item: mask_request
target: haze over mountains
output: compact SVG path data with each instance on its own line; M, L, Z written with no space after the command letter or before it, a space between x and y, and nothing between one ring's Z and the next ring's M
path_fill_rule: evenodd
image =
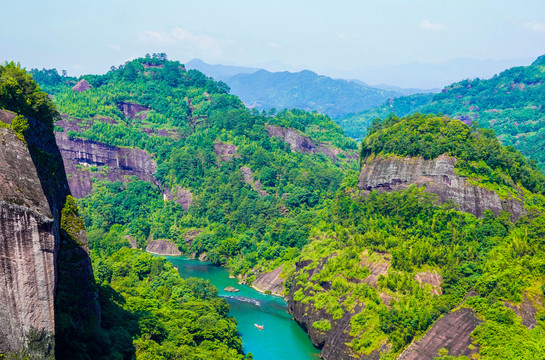
M444 86L463 79L488 78L507 68L519 65L529 65L532 59L488 60L481 60L469 58L457 58L443 63L427 64L416 62L399 65L364 67L355 71L343 71L332 69L326 72L346 79L336 79L328 76L320 75L308 70L290 72L286 71L273 72L255 67L214 64L209 64L199 59L192 59L185 64L188 69L196 69L215 79L223 81L229 85L232 93L240 97L247 106L261 110L296 108L324 113L334 118L340 118L352 113L357 113L381 104L392 98L420 93L437 93Z
M187 69L196 69L216 79L226 82L231 89L231 93L239 96L247 106L261 110L298 108L308 111L317 111L335 118L362 111L381 104L390 98L428 91L421 89L403 89L392 86L373 87L361 81L354 80L335 79L306 70L295 72L272 72L259 68L208 64L198 59L194 59L186 63Z

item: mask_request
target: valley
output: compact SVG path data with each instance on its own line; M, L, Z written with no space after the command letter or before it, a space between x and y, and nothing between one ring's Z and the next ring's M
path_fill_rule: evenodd
M32 70L39 101L22 91L34 80L14 63L1 67L7 79L0 83L3 137L9 136L9 148L28 147L35 155L39 181L54 189L50 198L63 197L66 204L51 206L62 230L51 250L62 259L47 266L60 274L47 285L57 289L47 303L55 305L54 327L47 328L55 337L56 358L99 359L225 359L314 358L319 354L324 359L543 358L545 317L545 216L545 177L537 163L524 157L525 145L504 146L508 138L467 120L461 113L442 115L449 91L466 93L465 107L473 103L472 88L482 86L478 80L449 87L443 93L400 98L368 112L380 117L398 102L405 113L350 124L365 137L356 143L328 115L296 109L262 110L246 107L239 97L229 94L229 87L160 53L138 58L112 68L106 74L71 77L52 70ZM55 137L57 146L46 149L62 160L63 167L49 168L41 134L22 119L49 120L48 142ZM532 92L538 98L540 58L533 65ZM490 80L502 84L504 76L525 74L527 69L516 68ZM5 201L28 208L18 194L5 193ZM30 345L16 344L7 355L24 354ZM29 112L28 104L47 104L46 112ZM76 275L89 276L90 264L95 278L79 282ZM240 292L226 292L226 286L236 287ZM71 234L76 243L61 240ZM423 105L431 110L412 113ZM18 156L4 152L6 160ZM491 95L486 101L502 101Z

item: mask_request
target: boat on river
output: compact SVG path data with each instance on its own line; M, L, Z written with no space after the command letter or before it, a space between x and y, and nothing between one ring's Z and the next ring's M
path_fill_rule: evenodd
M263 330L264 328L264 326L262 325L260 325L256 323L253 325L260 330Z

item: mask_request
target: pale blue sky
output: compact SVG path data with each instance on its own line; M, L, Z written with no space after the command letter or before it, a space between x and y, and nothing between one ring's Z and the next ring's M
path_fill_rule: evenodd
M304 1L195 0L191 1L175 0L87 0L20 0L3 2L0 26L0 61L16 60L26 67L66 69L70 74L101 73L132 58L155 52L166 52L170 58L184 62L196 57L211 63L258 66L264 66L273 70L306 68L322 73L357 77L361 68L372 66L398 65L413 62L438 63L461 57L480 59L505 60L534 58L545 53L545 0L504 1L500 0L369 1L327 0Z

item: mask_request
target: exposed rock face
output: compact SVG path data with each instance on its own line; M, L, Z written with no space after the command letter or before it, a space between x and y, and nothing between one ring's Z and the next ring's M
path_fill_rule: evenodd
M138 248L136 239L133 236L129 235L125 235L124 238L125 239L129 242L130 246L132 249L136 249Z
M84 79L81 80L71 89L75 92L83 92L89 90L91 87L91 85Z
M256 276L256 279L252 283L252 287L261 292L270 291L273 295L281 296L283 292L285 280L279 276L282 271L282 267L280 266L270 272L265 272L260 274Z
M147 116L146 112L150 110L150 109L142 105L129 102L118 102L120 103L116 103L117 107L122 111L125 117L133 119L139 119L144 120Z
M430 285L432 289L432 293L436 295L442 295L442 291L441 284L443 280L442 276L441 276L435 272L427 271L429 272L420 272L415 275L415 279L422 285L426 284Z
M513 198L501 199L496 192L472 184L465 178L458 176L455 172L456 159L447 155L442 155L432 160L425 160L421 158L405 158L393 156L385 157L374 157L367 159L361 169L358 187L363 193L375 189L381 191L394 191L406 188L412 184L425 185L427 191L438 195L438 199L442 203L450 201L458 205L460 210L474 214L478 217L482 216L485 210L492 210L496 215L501 211L506 211L511 213L514 219L518 219L525 211L522 201Z
M315 154L320 153L330 158L335 161L337 160L337 156L342 153L349 159L358 159L357 153L353 152L347 153L342 150L332 147L325 143L315 142L309 137L297 130L292 128L286 128L275 125L267 125L266 128L269 136L277 138L289 144L292 151L297 151L306 154Z
M311 138L302 134L298 130L291 128L286 128L274 125L267 125L266 128L269 136L275 137L289 144L292 151L298 151L304 153L309 153L314 154L318 152L318 148L314 142Z
M0 128L1 141L0 146L0 219L0 291L0 353L17 352L24 346L28 333L33 329L53 334L55 330L54 311L55 281L55 262L57 254L57 247L54 230L54 219L31 156L25 144L17 138L10 129Z
M261 197L267 196L268 194L266 191L261 189L261 181L259 180L255 181L254 179L254 175L251 169L247 167L241 167L240 170L243 176L243 178L244 182L250 185L254 190L258 192Z
M158 255L173 256L180 256L181 254L176 245L172 240L168 239L161 239L157 240L148 240L148 244L146 248L146 252Z
M430 330L426 333L422 339L413 343L400 355L399 360L431 360L437 357L439 349L445 348L449 350L449 355L454 356L466 356L471 357L471 355L478 352L478 347L473 345L471 350L468 346L473 344L470 335L481 321L477 319L473 310L468 308L462 308L446 315L437 321Z
M192 243L195 239L201 232L201 230L197 229L188 229L190 230L186 230L183 236L183 238L187 244L191 245Z
M127 176L136 176L139 180L147 181L159 185L154 176L157 168L156 163L146 151L138 149L121 148L83 139L71 139L64 133L56 133L56 139L64 161L66 174L70 174L69 179L70 189L75 197L82 198L91 193L92 189L92 179L115 181L125 181Z
M353 338L349 334L349 327L352 316L363 309L357 305L353 312L345 311L345 315L340 320L334 320L332 316L324 309L316 309L312 303L304 303L300 301L294 301L294 293L300 288L293 279L293 285L288 296L288 312L293 315L298 324L307 332L315 347L322 349L321 355L322 359L331 360L353 359L356 358L364 360L378 360L380 357L380 352L387 348L382 348L366 356L360 355L355 355L350 348L346 344L351 342ZM312 326L314 322L323 319L329 320L331 326L331 330L324 332L316 329ZM328 258L323 258L317 267L307 272L310 277L322 270L324 265ZM296 263L296 274L311 263L311 259ZM310 289L305 291L303 288L304 296L309 296ZM332 286L328 283L321 286Z
M165 200L174 201L181 205L184 210L187 211L191 205L193 200L193 195L191 191L177 186L173 194L167 187L163 191L163 196Z
M219 161L226 162L230 161L236 154L237 147L235 146L236 145L219 142L215 142L214 145L214 151Z
M537 312L536 308L532 300L525 293L522 303L516 305L504 301L504 305L512 309L518 317L519 316L522 320L522 324L528 328L528 329L532 329L536 326L537 322L536 316Z
M4 110L0 110L0 121L6 124L7 124L11 125L12 121L16 116L17 115L16 113Z
M30 340L39 342L42 353L32 355L38 358L49 359L54 357L54 345L58 314L67 315L79 329L97 328L100 321L100 312L84 228L71 197L60 153L56 145L52 129L37 119L28 118L29 130L25 132L26 143L17 138L11 129L0 128L0 256L0 353L17 352ZM0 110L0 119L9 119L14 114ZM73 303L78 303L75 313ZM61 359L64 354L56 354Z

